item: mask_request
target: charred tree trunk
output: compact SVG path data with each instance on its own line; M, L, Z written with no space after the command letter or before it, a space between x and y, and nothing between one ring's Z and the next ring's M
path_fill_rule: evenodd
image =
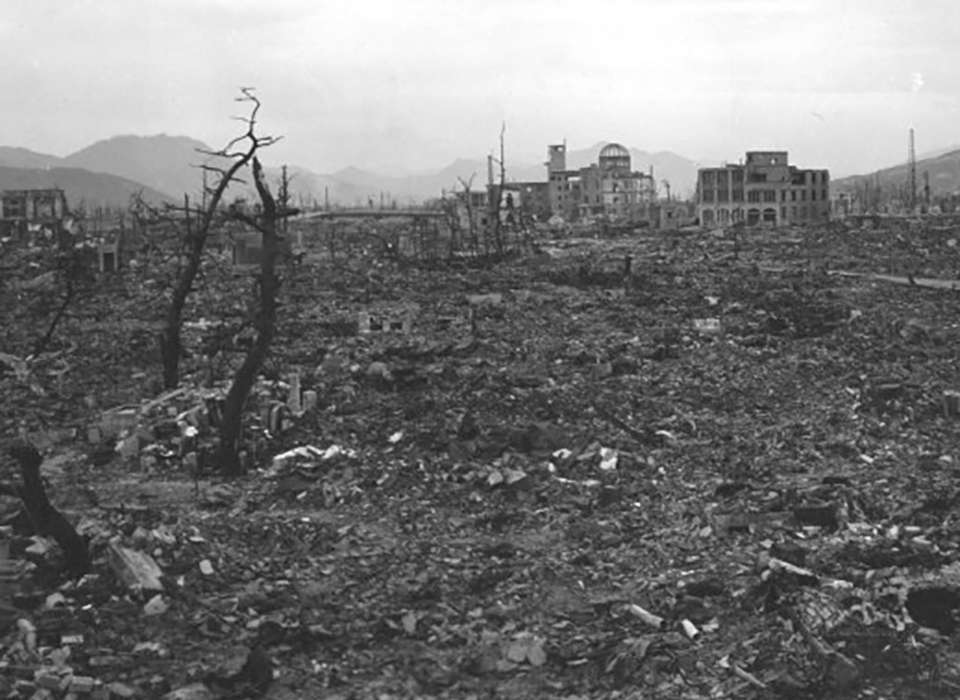
M20 463L22 482L19 492L31 525L37 534L52 537L60 546L64 552L66 568L72 575L79 576L89 571L90 561L87 543L65 517L50 503L40 475L42 457L34 446L24 441L18 441L10 447L10 455Z
M240 446L242 435L242 418L244 405L258 373L267 355L276 330L277 298L280 283L276 273L276 260L279 251L278 216L277 205L267 186L259 160L253 157L253 173L254 181L262 206L262 213L256 221L247 221L262 233L262 255L260 263L259 292L259 303L255 323L257 337L236 373L225 401L219 439L218 466L225 476L236 476L243 473L245 466L240 459Z
M32 355L39 355L44 351L53 338L56 329L59 323L66 314L67 310L75 298L75 289L73 281L70 277L68 272L66 287L62 301L44 335L35 344L32 350Z
M505 124L503 122L500 135L499 181L496 197L493 206L493 237L498 256L502 258L504 253L503 237L501 219L501 212L506 174L504 158L504 144Z
M249 117L244 120L247 125L247 132L231 141L225 148L219 151L201 151L206 155L229 159L233 162L225 168L205 164L203 172L212 171L218 178L216 186L209 191L205 186L203 205L198 222L193 223L190 218L189 201L184 208L186 231L186 259L173 290L159 338L165 388L173 390L179 383L179 365L182 352L182 341L181 336L183 311L201 266L203 252L222 199L228 187L236 178L236 173L249 164L259 148L270 145L278 139L270 137L259 137L255 135L256 117L261 104L250 88L244 88L238 101L251 102L253 106ZM231 150L238 144L246 141L246 150Z

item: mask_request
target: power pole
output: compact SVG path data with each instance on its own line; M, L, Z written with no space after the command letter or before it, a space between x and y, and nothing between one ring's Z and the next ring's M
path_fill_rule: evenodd
M915 210L917 202L916 160L914 133L912 126L909 131L909 170L908 193L908 200L911 213Z

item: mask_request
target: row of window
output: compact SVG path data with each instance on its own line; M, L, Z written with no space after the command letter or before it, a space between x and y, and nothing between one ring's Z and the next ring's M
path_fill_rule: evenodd
M4 218L23 218L29 216L28 209L28 201L26 197L20 196L8 196L2 200L2 214ZM38 218L51 218L57 216L57 200L49 196L41 195L33 198L32 203L33 215Z
M6 218L18 218L26 216L26 202L25 198L17 197L13 198L4 199L2 203L3 216Z
M724 170L713 171L709 170L701 171L701 184L707 188L716 186L722 188L727 186L729 174L733 183L738 184L743 183L745 171L741 168L728 171ZM810 185L815 186L827 184L829 177L828 172L811 170L792 171L790 183L796 186ZM761 171L751 171L748 177L750 183L762 183L768 181L768 173Z
M802 205L794 205L789 208L790 218L794 220L820 217L827 217L829 213L828 209L821 207ZM715 211L721 220L732 214L735 219L744 217L744 210L741 208L731 210L721 209ZM788 207L780 206L780 218L784 220L787 219L788 211ZM766 208L763 212L774 213L776 209ZM705 210L704 215L711 214L712 210ZM751 209L750 212L759 212L759 209Z
M701 179L704 186L709 187L716 185L722 188L727 186L728 178L735 184L742 184L744 180L744 170L740 169L733 170L703 171Z
M708 203L716 202L723 203L730 201L737 202L744 201L742 189L734 189L728 193L726 190L703 189L701 193L701 201ZM810 201L821 199L826 202L829 198L829 190L825 188L819 191L815 189L793 189L789 190L789 201L807 201L809 192ZM763 190L753 189L747 192L747 201L751 203L768 202L777 202L776 190ZM788 202L788 190L785 189L781 191L780 202Z

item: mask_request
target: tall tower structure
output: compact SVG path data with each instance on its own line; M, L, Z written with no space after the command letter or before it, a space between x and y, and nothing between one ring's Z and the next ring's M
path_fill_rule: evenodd
M560 172L566 170L566 143L553 145L548 146L548 160L547 165L548 169L548 173Z
M914 132L912 126L909 131L909 160L908 201L911 212L916 209L917 199L916 162Z

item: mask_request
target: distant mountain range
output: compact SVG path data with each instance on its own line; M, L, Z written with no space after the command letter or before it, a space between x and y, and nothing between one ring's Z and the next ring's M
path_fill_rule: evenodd
M67 194L69 206L73 209L83 208L90 212L99 207L126 208L134 195L139 194L146 200L155 204L159 204L172 201L167 195L137 182L113 175L76 168L62 167L29 168L0 165L0 190L9 189L42 189L59 187Z
M0 190L59 186L65 190L71 206L126 208L135 192L156 204L182 201L185 192L195 198L201 193L203 177L200 165L209 159L207 144L185 136L125 136L102 140L64 158L11 146L0 146ZM288 168L293 203L307 206L326 201L347 205L379 204L380 198L405 204L439 197L443 191L459 188L461 179L472 182L473 189L480 189L487 183L486 159L458 159L440 170L400 175L378 173L352 167L324 175L292 164ZM648 173L652 165L660 194L666 195L665 181L670 183L671 194L681 198L693 193L698 163L668 151L650 152L630 148L633 169ZM935 151L917 162L918 186L922 186L924 172L929 172L932 193L937 194L960 191L960 147L947 151ZM831 183L835 192L851 191L868 179L886 188L901 186L907 179L907 165L903 163L873 173L836 179ZM507 181L546 181L545 164L511 163L508 155ZM567 151L567 169L578 169L596 161L603 142L587 148ZM232 186L227 197L254 197L250 183ZM276 188L280 182L280 168L267 168L267 177ZM269 158L269 148L263 156Z
M203 179L201 165L210 158L202 152L212 150L205 144L189 137L164 135L146 136L123 135L102 140L63 158L14 146L0 146L0 189L59 186L65 190L71 206L126 208L132 193L141 192L145 199L157 204L182 200L185 193L195 197L201 193ZM473 182L473 188L482 188L488 179L485 159L458 159L440 170L400 175L376 173L352 167L322 175L303 167L289 165L291 199L302 205L329 202L350 205L395 200L403 204L439 197L443 191L460 187L459 179ZM669 181L673 195L683 196L692 192L698 164L670 152L651 153L631 148L633 169L648 172L651 165L661 190L663 180ZM543 164L510 164L508 159L507 181L546 181L546 170ZM589 148L568 151L567 166L573 170L596 161L602 142ZM228 196L253 196L249 184L232 187ZM280 168L266 168L269 180L276 185L280 179Z
M931 195L936 196L960 192L960 147L944 152L933 152L937 155L916 160L916 168L918 193L922 192L924 181L924 172L929 174ZM855 175L831 181L831 189L836 193L844 192L850 193L868 183L872 186L879 184L882 189L891 192L908 182L909 174L909 166L906 162L868 174Z

